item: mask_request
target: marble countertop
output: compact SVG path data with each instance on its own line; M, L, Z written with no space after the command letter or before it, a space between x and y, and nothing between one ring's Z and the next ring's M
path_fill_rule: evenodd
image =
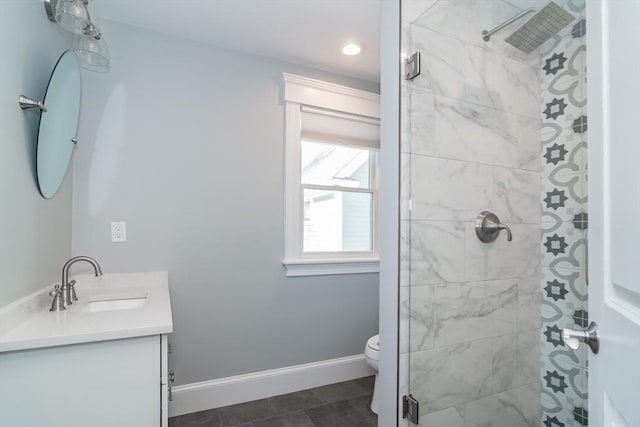
M173 329L167 272L108 274L98 277L91 275L79 275L71 277L77 281L75 288L79 299L61 312L50 312L51 297L47 294L53 287L48 287L0 309L0 352L21 350L135 337L171 333ZM96 301L123 298L138 298L146 296L146 301L141 307L93 312L88 307L91 301Z

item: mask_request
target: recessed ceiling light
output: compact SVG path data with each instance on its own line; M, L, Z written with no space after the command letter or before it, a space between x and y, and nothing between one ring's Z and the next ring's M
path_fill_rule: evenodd
M362 52L363 48L359 43L351 42L350 42L343 45L342 50L343 54L350 56L358 55L358 54Z

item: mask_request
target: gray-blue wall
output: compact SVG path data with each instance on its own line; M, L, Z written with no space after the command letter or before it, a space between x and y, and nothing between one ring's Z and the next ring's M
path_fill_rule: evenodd
M177 385L362 353L367 338L378 332L378 274L288 278L281 263L284 253L283 222L284 208L282 71L377 92L377 84L349 79L292 64L215 48L107 22L104 31L110 46L113 67L109 74L85 74L83 84L85 100L74 167L73 253L97 256L106 272L169 270L174 323L172 367L176 372ZM127 243L110 243L110 221L127 221Z
M18 105L18 95L23 94L38 100L43 98L50 74L59 56L70 44L58 28L47 20L42 2L38 0L1 0L0 5L0 220L3 230L0 246L0 270L2 277L0 288L0 307L60 280L60 272L64 262L71 252L71 178L69 173L57 195L52 200L45 200L39 194L36 177L35 160L36 140L39 112L32 110L23 112Z

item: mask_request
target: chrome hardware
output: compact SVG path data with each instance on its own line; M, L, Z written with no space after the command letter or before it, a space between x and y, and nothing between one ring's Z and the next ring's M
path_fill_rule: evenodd
M47 112L47 108L45 106L42 101L36 101L29 98L23 95L19 95L19 102L20 108L24 110L27 109L36 108L42 111L43 112Z
M407 396L403 396L402 403L402 407L403 419L407 419L414 424L418 424L419 420L419 402L411 395Z
M70 295L71 293L71 301L77 301L78 299L75 290L75 286L76 282L75 280L71 280L68 284Z
M594 354L598 354L599 350L599 338L598 327L596 323L592 321L586 329L578 330L568 328L564 328L561 335L563 342L570 348L574 350L578 349L580 343L584 343L588 345L591 350Z
M72 137L71 140L71 142L75 145L77 145L77 139L76 137Z
M97 261L91 257L85 256L77 256L68 260L64 265L62 271L62 291L64 291L64 305L72 305L74 300L78 301L74 288L75 280L73 284L68 282L68 276L70 267L75 263L80 261L84 261L90 263L94 269L95 276L101 276L102 274L101 268Z
M512 242L512 233L510 229L507 225L501 223L498 217L493 213L489 211L482 211L476 219L475 226L477 236L483 243L489 243L496 240L501 230L506 230L507 234L507 240Z
M584 260L585 264L584 268L585 280L586 285L589 286L589 244L588 246L589 239L587 236L585 239Z
M170 403L173 399L172 398L172 387L168 387L168 400Z
M44 0L45 9L47 14L48 19L52 22L56 22L55 15L55 11L57 6L58 0Z
M169 382L174 383L175 381L175 373L173 369L172 368L169 372L169 377L168 375Z
M408 57L405 62L405 80L412 80L419 75L421 71L420 62L420 52L416 52Z
M49 296L53 297L52 303L49 311L59 311L66 310L64 303L62 298L63 294L62 290L60 289L60 285L55 285L53 290L49 292Z
M536 12L536 8L529 8L499 25L490 30L483 30L481 34L485 42L489 42L491 35L492 35L507 26L523 17L528 14Z

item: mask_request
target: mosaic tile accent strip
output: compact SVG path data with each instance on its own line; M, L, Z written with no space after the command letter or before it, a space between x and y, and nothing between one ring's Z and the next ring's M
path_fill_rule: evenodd
M563 7L578 17L575 21L541 48L540 74L542 83L541 94L541 156L542 266L542 275L541 384L542 417L539 424L544 427L588 426L587 389L587 351L582 348L575 351L564 346L561 337L562 327L582 328L588 325L587 283L584 271L587 241L588 218L587 209L587 136L585 46L586 23L584 16L584 3L577 0L564 0Z

